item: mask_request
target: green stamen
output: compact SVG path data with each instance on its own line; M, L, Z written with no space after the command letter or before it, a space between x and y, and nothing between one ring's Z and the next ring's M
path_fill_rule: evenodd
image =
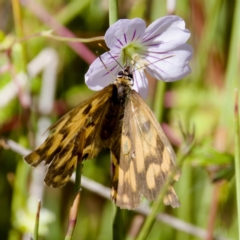
M135 56L137 54L141 55L144 51L145 50L143 45L137 42L133 42L123 48L122 51L121 58L125 64L126 64L129 59L133 60L133 56Z

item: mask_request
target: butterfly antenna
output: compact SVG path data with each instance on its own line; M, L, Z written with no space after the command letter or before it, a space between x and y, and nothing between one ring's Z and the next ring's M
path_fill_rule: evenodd
M145 59L147 61L148 61L149 64L147 64L136 69L131 72L134 72L138 70L146 68L145 67L160 61L163 60L173 57L175 55L171 55L166 57L165 57L157 60L153 62L149 62L149 61Z
M163 60L173 57L175 55L171 55L166 57L165 57L157 60L153 62L149 62L149 61L145 59L147 61L148 61L149 64L148 64L144 66L142 66L133 70L131 70L132 73L138 70L145 68L145 67L160 61ZM105 46L104 46L100 43L97 44L104 49L112 58L120 67L123 71L123 67L121 65L114 57ZM103 64L109 73L109 70L108 70L106 65L103 62L100 56L99 57L100 59ZM127 66L129 66L128 62L126 65ZM134 65L136 64L131 64Z
M123 71L123 67L122 66L114 57L105 46L104 46L100 43L97 44L104 49L112 58L120 67Z
M101 57L98 53L99 52L96 52L99 57L100 60L107 71L108 73L112 75L114 79L116 79L116 75L115 77L114 74L111 72L103 61Z

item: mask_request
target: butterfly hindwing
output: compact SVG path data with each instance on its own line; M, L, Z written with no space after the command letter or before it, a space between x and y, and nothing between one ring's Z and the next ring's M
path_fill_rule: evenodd
M70 177L76 165L77 153L79 142L79 135L83 127L86 129L84 149L82 154L83 158L89 159L97 156L97 155L101 150L103 146L100 136L100 130L104 115L105 115L109 105L109 99L112 94L113 85L109 85L109 86L98 92L90 98L84 101L67 113L48 129L53 132L45 141L45 142L34 151L25 157L25 159L31 166L37 166L40 162L45 161L49 166L45 177L45 181L47 185L55 187L60 187L64 185Z
M165 183L170 171L175 167L175 155L171 146L152 112L139 95L133 89L129 94L128 99L126 102L122 127L121 141L119 143L119 153L114 146L112 150L112 157L115 168L113 179L112 197L119 207L131 209L136 208L140 203L142 195L143 196L150 201L155 200L159 194ZM164 203L176 207L180 205L176 194L173 188L170 186L164 199ZM175 179L176 181L179 175L176 173Z

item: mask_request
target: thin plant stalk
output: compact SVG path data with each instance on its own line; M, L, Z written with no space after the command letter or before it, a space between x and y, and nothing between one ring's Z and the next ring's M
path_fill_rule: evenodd
M21 7L20 6L19 0L12 0L12 4L14 20L14 23L17 37L20 38L24 37L24 33L22 19ZM26 73L27 71L27 63L28 61L26 48L25 43L23 43L21 44L22 50L22 57L23 63L22 65L24 69L23 69Z
M85 127L80 130L80 136L78 140L79 141L78 154L78 160L76 169L75 186L74 185L75 193L76 193L80 190L81 184L82 167L82 155L85 143L86 131Z
M118 19L118 0L109 0L109 25L111 25L117 21Z
M162 120L163 113L164 107L164 97L165 93L166 83L162 81L157 81L157 86L155 94L155 99L153 107L153 110L159 122L163 121Z
M240 144L239 125L239 111L238 96L238 92L239 91L235 90L235 106L234 110L235 118L235 166L236 184L237 202L238 223L238 230L239 232L240 230ZM240 240L240 235L238 231L238 238Z
M116 240L123 240L123 210L116 206L114 206L115 208L115 215L113 223L113 239Z
M116 207L115 208L115 214L113 222L113 239L119 240L123 239L122 232L122 211L120 208ZM117 21L118 19L118 0L109 0L109 25L111 25Z
M240 40L240 32L239 28L240 16L240 0L236 0L235 3L233 21L232 25L230 43L227 64L225 83L226 95L225 100L226 98L225 104L222 109L222 117L221 121L223 125L227 127L227 131L231 134L233 134L233 130L229 127L228 117L227 119L226 116L231 116L232 114L232 109L228 106L231 106L233 101L234 101L233 92L235 88L239 88L239 78L236 76L239 76L240 72L239 63L239 54L235 51L239 52Z
M68 226L67 233L65 237L65 240L71 240L73 236L73 235L77 220L79 206L80 202L81 190L80 188L81 184L82 162L82 155L85 143L86 132L86 128L82 128L79 133L76 137L78 139L79 145L77 150L78 152L78 160L76 170L75 184L74 188L76 195L73 202L72 206L69 213L69 221Z
M65 235L65 240L71 240L73 235L77 220L78 211L80 200L81 192L79 191L76 196L74 200L73 204L70 210L69 217L69 222L66 237Z
M38 240L38 237L39 233L38 235L39 225L40 214L41 204L41 200L39 200L37 210L35 222L34 233L34 240Z

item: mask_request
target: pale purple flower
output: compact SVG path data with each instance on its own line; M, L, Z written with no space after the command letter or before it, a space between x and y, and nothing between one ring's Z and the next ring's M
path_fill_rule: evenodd
M167 82L175 81L183 78L191 72L191 70L188 64L192 56L192 47L186 43L190 36L190 32L185 27L185 23L179 16L169 16L163 17L155 21L146 28L146 24L143 20L138 18L130 20L128 19L122 19L110 26L105 35L106 44L110 50L102 55L101 58L108 70L105 67L98 57L90 66L88 71L85 76L85 81L89 88L93 90L100 90L108 85L115 80L112 76L116 76L121 67L126 65L131 66L134 78L134 84L133 88L144 98L147 98L148 88L148 81L145 75L144 70L157 79Z

